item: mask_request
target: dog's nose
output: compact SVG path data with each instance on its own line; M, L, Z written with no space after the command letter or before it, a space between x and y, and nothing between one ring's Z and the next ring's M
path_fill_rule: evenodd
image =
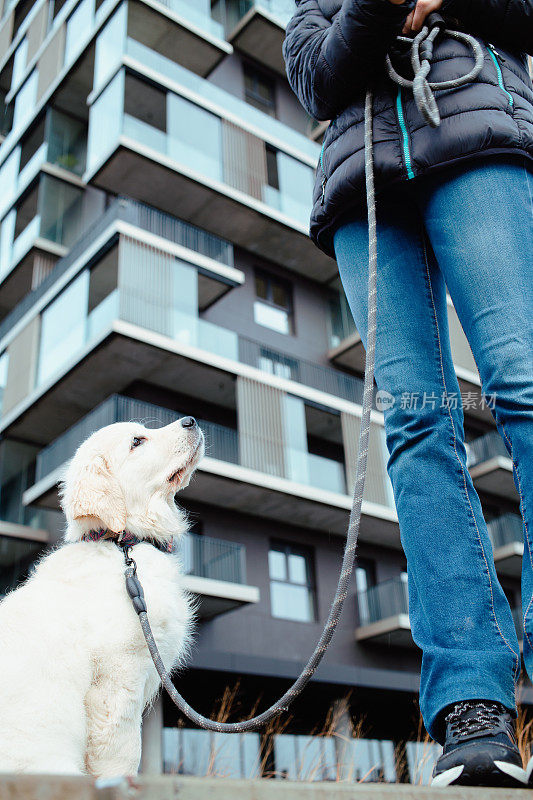
M195 427L197 423L196 422L195 418L189 416L181 419L181 426L185 428L191 428Z

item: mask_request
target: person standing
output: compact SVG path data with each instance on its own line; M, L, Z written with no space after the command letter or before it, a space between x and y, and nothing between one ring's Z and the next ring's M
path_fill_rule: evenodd
M364 151L364 109L366 89L372 87L378 250L378 310L375 371L376 386L392 396L384 411L388 464L408 567L409 609L413 638L422 651L420 706L426 729L445 748L434 769L433 784L524 785L533 770L533 759L524 771L515 736L515 690L522 663L510 605L497 578L486 522L468 469L459 386L452 361L446 309L447 287L477 364L485 396L494 398L493 416L511 458L524 526L525 552L522 579L525 667L533 679L533 91L526 54L533 54L533 0L296 0L296 11L288 25L283 50L289 82L306 110L317 120L329 120L314 186L310 235L319 248L337 260L340 276L357 327L366 348L368 235L365 196ZM443 15L447 26L473 35L484 50L484 65L476 80L457 89L435 92L442 122L437 130L427 127L410 91L399 88L389 77L384 62L388 52L397 73L413 79L407 39L417 33L433 10ZM464 44L444 35L436 40L430 80L439 82L462 76L472 68L472 54ZM435 398L432 403L406 402L408 397Z

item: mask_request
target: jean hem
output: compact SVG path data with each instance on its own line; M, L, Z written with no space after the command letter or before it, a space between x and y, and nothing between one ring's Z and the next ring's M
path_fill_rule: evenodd
M445 707L464 700L489 700L501 703L516 720L517 714L515 691L506 691L496 684L491 685L485 681L477 681L473 679L459 688L452 686L447 687L445 691L439 692L439 700L429 708L422 711L422 715L426 729L431 738L440 744L444 745L444 731L440 729L439 716Z

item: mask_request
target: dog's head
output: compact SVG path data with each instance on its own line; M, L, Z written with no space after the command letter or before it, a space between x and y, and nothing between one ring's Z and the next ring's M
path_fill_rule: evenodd
M187 485L204 452L204 437L193 417L184 417L165 427L150 429L136 423L116 423L103 428L91 435L79 448L66 469L61 492L62 504L67 520L66 540L75 541L91 530L105 529L113 533L127 531L140 538L151 538L164 541L185 531L186 526L184 516L174 502L174 495Z

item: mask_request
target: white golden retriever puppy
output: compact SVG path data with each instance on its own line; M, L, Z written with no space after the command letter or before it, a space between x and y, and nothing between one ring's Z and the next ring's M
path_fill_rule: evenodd
M185 658L190 641L193 614L190 599L182 589L179 557L167 552L169 543L186 532L186 518L174 503L175 493L186 486L204 451L203 436L194 419L187 416L166 427L151 430L134 423L117 423L99 430L81 445L66 470L62 491L62 505L67 518L66 543L42 559L29 579L0 603L0 771L111 776L136 773L141 759L141 712L157 693L160 683L147 648L138 619L125 588L123 552L112 539L125 532L140 541L129 550L137 564L153 631L167 669L177 667Z

